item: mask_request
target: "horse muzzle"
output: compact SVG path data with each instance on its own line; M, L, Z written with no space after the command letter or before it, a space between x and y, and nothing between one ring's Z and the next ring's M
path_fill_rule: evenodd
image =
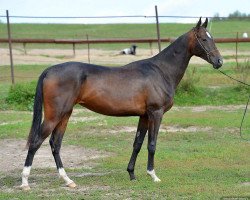
M221 56L220 58L216 59L214 63L213 61L213 66L215 69L219 69L223 64L223 60Z

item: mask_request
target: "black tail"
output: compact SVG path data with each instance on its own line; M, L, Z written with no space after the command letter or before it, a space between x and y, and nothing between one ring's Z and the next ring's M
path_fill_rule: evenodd
M40 76L37 84L35 97L34 100L33 113L33 117L31 129L29 134L26 147L28 147L31 145L35 145L41 138L41 127L42 115L43 97L43 81L47 73L47 70L45 70Z

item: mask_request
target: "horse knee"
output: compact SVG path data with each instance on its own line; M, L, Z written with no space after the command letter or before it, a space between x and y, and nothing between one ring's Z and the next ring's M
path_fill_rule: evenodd
M156 149L156 145L154 144L149 144L148 147L148 152L151 154L155 154Z

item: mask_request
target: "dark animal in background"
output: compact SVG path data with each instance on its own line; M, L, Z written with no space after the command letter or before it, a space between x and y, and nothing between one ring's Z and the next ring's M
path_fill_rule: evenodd
M131 55L136 55L136 50L137 46L135 45L131 45L131 47L129 48L123 49L120 53L120 54Z
M196 26L189 31L178 38L166 48L152 58L136 61L121 67L114 68L77 62L70 62L56 65L48 68L40 75L36 90L32 125L27 142L29 148L22 174L22 183L21 187L25 190L29 189L28 179L35 154L45 139L51 134L50 143L51 148L60 177L63 179L68 187L76 187L75 183L68 177L64 169L60 156L60 150L62 141L67 125L68 121L73 109L74 105L79 104L95 112L111 116L139 116L139 121L133 146L133 151L127 169L131 180L135 179L134 169L137 156L140 150L146 134L148 132L148 155L147 172L152 178L156 182L160 181L155 172L154 167L154 157L156 149L157 136L163 115L166 112L172 107L174 99L175 91L184 74L190 60L193 55L200 57L213 65L216 69L222 66L223 62L220 54L211 35L206 30L208 19L201 25L201 18ZM44 112L44 118L41 116Z

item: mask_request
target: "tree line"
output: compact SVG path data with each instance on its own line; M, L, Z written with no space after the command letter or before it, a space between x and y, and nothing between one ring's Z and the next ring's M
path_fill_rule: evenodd
M217 13L214 15L212 20L216 21L225 20L250 20L250 14L244 13L237 10L235 11L234 12L229 14L228 17L220 17L219 13Z

